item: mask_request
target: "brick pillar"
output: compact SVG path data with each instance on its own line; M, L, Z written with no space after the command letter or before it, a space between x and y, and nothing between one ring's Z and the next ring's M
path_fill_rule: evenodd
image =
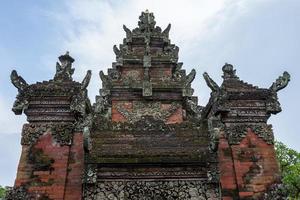
M65 199L74 200L82 198L82 178L84 163L83 129L88 128L91 110L90 102L87 96L87 86L90 80L91 72L89 71L84 79L81 83L72 80L72 75L74 71L72 64L75 60L67 53L59 57L60 63L57 63L56 70L57 70L53 80L39 82L29 85L14 70L11 76L13 84L18 88L19 92L17 99L14 104L13 111L17 114L22 114L23 110L27 117L28 123L23 126L21 143L22 145L22 152L18 168L17 176L13 190L10 191L7 199L24 199L43 200L47 199L56 200L61 200Z
M208 120L217 119L219 123L211 126L211 130L215 129L220 131L215 134L214 131L210 131L210 135L213 141L219 141L218 153L220 176L220 181L222 189L222 197L227 200L232 199L261 199L263 195L267 192L270 185L278 183L279 177L279 169L276 158L274 147L274 137L271 125L266 124L271 115L281 111L277 96L277 92L288 84L290 77L286 71L273 83L269 89L259 88L240 80L231 64L225 64L222 69L224 73L222 86L218 86L210 77L207 73L204 73L204 77L208 85L212 91L209 103L204 110L203 113Z
M73 144L70 148L70 152L68 168L68 173L66 182L65 195L65 200L81 200L82 194L82 183L84 167L84 158L83 141L83 137L82 133L75 133L74 136L73 140Z
M234 166L234 161L232 155L232 151L230 146L224 135L224 133L221 133L219 140L218 155L219 165L220 177L220 181L222 188L222 194L223 200L231 200L238 197L236 177L236 172Z

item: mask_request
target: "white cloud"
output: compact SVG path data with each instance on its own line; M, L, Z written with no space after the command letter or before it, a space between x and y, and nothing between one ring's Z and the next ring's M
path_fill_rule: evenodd
M62 51L66 49L70 50L72 55L77 59L75 64L77 72L76 73L79 79L83 77L87 69L92 69L93 75L89 89L91 100L94 101L94 96L98 94L101 83L98 76L100 70L106 71L111 65L115 58L112 48L114 44L122 43L125 33L122 28L123 23L131 29L137 27L138 18L141 12L148 9L155 14L157 25L165 28L170 22L172 25L170 36L172 42L178 45L181 50L180 55L187 57L191 54L197 52L197 49L193 48L195 43L203 40L211 34L221 22L225 10L231 1L215 1L205 0L201 1L195 0L187 2L170 0L166 1L148 1L144 0L140 1L123 1L118 4L113 4L108 1L80 1L78 0L71 3L66 2L64 12L49 13L49 16L58 21L64 31L62 34L64 39L62 45ZM234 6L238 8L241 1L237 1ZM202 71L198 70L198 77L201 77ZM189 71L193 66L188 66Z

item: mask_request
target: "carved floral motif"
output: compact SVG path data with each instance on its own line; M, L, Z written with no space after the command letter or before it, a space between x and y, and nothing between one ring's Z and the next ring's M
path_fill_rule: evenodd
M49 131L52 135L56 142L57 142L61 145L71 145L73 136L73 132L74 128L73 124L69 123L51 123L53 124L45 123L31 123L29 124L24 124L22 132L22 136L21 143L23 145L32 145L36 143L40 136Z
M130 123L134 123L138 121L144 116L152 116L154 119L159 120L167 121L167 120L180 106L180 104L176 103L172 103L168 109L164 110L162 110L160 102L148 102L135 101L133 104L132 110L129 110L123 107L121 103L117 104L116 103L116 108Z
M261 138L269 144L273 144L274 142L274 137L272 129L272 126L267 124L236 124L228 126L225 129L226 136L230 144L239 144L244 137L246 137L249 128L259 137Z
M166 199L171 200L192 200L197 199L210 200L214 200L219 199L220 195L216 185L207 184L203 181L199 180L158 180L154 181L148 180L137 180L127 181L104 181L99 182L95 185L90 185L86 186L84 195L84 199L89 200L94 200L99 199L106 200L111 199L154 200L162 200Z

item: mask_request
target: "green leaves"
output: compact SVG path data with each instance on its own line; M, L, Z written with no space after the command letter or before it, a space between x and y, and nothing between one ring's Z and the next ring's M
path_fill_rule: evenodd
M5 197L6 189L4 187L0 186L0 198L4 198Z
M289 195L292 198L299 199L300 197L300 153L294 150L289 148L284 144L281 142L275 142L275 146L276 154L278 161L279 162L282 175L282 180L287 189L288 189Z

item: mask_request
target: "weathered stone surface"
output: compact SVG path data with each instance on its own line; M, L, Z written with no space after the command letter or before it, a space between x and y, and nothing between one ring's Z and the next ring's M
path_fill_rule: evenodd
M94 185L86 185L85 191L84 198L88 200L92 200L101 199L105 200L114 199L125 199L131 200L135 199L142 200L151 200L155 199L160 200L168 199L177 200L216 200L220 198L220 194L218 189L216 185L211 185L204 182L200 180L157 180L153 181L149 180L116 181L111 181L101 181Z

